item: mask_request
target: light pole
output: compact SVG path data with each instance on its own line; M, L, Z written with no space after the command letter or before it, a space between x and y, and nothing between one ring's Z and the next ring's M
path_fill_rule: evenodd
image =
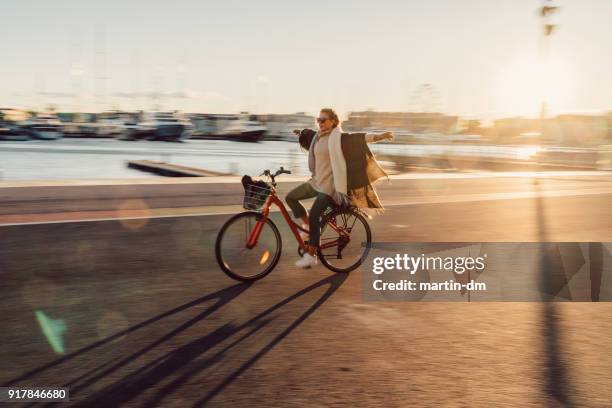
M540 63L541 67L540 78L542 89L540 112L541 126L548 113L546 98L547 98L548 87L543 85L548 84L546 68L548 68L550 39L552 34L556 32L558 25L553 23L552 16L558 11L559 7L555 4L554 0L543 0L543 4L539 11L539 15L541 19L542 26L541 26L540 49Z

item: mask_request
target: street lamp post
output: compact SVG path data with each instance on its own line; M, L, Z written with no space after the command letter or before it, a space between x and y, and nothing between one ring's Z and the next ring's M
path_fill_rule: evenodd
M540 85L542 88L540 112L540 126L542 131L544 127L544 121L548 114L548 107L546 99L549 95L547 95L549 88L544 84L548 84L548 73L546 70L548 66L550 41L552 35L556 32L558 25L553 23L552 18L559 8L560 7L556 5L554 0L543 0L542 6L539 10L539 15L541 19L540 56L541 74L540 81L541 81Z

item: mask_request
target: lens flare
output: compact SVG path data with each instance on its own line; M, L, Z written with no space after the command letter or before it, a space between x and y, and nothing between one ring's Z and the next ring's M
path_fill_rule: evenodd
M126 228L132 230L137 230L143 228L149 222L150 213L148 205L142 199L128 199L121 203L117 211L117 216L121 224Z
M97 321L96 326L96 332L99 340L105 339L117 333L122 332L129 328L129 322L127 318L122 313L114 311L108 311ZM117 338L112 342L117 342L123 340L126 336L121 336Z
M63 335L66 330L66 325L63 319L53 319L47 316L44 312L37 310L35 314L38 323L45 337L56 354L64 354L65 352L63 340Z
M267 249L262 255L262 257L260 259L260 265L262 265L266 263L269 258L270 254L270 253Z

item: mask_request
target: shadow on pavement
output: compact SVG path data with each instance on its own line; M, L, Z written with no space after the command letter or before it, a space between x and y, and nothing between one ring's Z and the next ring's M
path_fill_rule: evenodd
M565 274L563 272L563 282L559 282L560 276L559 264L552 259L551 251L547 243L548 236L543 199L537 193L535 198L536 204L536 224L538 228L538 240L541 246L539 263L539 279L540 291L542 295L543 331L545 367L545 375L544 392L551 400L551 406L573 407L571 392L566 366L562 358L562 353L560 341L560 330L556 307L554 300L556 294L563 290L567 290L567 284ZM540 192L540 188L538 178L534 178L534 189L536 193Z
M217 299L217 302L200 314L198 320L208 315L234 299L247 289L251 285L248 283L241 283L204 296L187 303L119 332L64 356L38 368L29 371L16 378L2 384L3 387L14 385L27 380L49 369L67 362L79 356L92 351L129 333L154 323L162 319L190 308L210 300ZM183 325L151 345L153 346L158 344L177 334L188 326ZM81 377L84 377L102 368L109 364L109 361L102 366L96 368Z
M204 396L201 400L195 402L193 406L203 406L227 387L265 355L301 324L333 295L346 279L347 275L334 274L315 283L278 302L242 324L226 324L202 337L185 344L147 364L110 385L101 389L80 402L79 406L98 407L117 406L129 402L173 374L181 370L185 371L160 389L148 400L143 402L142 406L159 405L164 398L171 395L198 373L211 368L216 363L222 361L233 349L268 325L273 319L270 315L284 306L314 290L327 285L327 289L317 300L286 328L268 342L237 368L223 378L217 386L208 390L203 390ZM115 364L98 375L71 389L77 392L87 386L92 384L103 376L138 357L169 337L165 336L159 340ZM233 340L215 353L198 361L202 355L226 340ZM205 316L198 315L171 333L179 331Z

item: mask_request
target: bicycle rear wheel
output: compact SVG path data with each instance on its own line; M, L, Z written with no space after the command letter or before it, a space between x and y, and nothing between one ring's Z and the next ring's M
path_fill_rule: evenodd
M223 225L217 237L215 248L216 257L220 267L231 278L241 281L253 281L262 278L272 271L278 262L282 251L282 243L280 233L274 223L269 219L262 221L262 214L255 212L243 212L232 217ZM255 245L250 249L247 244L256 227L261 228Z
M367 257L370 247L372 237L370 228L364 216L356 210L352 208L341 207L333 210L324 216L321 229L320 245L318 251L318 255L321 262L329 269L335 272L342 273L350 272L360 266Z

